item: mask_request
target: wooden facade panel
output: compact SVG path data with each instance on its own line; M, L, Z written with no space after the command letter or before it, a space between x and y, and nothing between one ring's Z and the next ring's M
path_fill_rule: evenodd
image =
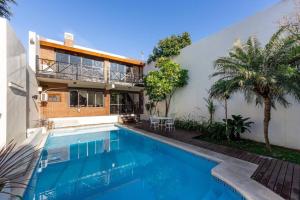
M51 60L56 60L56 57L54 49L50 47L41 46L40 49L40 58Z
M40 83L44 90L49 88L48 95L59 95L60 97L60 101L58 102L50 102L42 103L41 106L41 114L44 118L67 117L93 116L109 115L110 113L110 96L108 91L104 91L104 107L70 107L69 104L69 90L67 84L51 83Z

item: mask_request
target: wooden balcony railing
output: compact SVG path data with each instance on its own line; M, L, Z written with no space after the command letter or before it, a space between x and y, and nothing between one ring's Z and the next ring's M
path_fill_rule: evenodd
M118 71L110 71L110 82L122 82L129 83L142 84L143 82L143 77L139 75L135 74L132 72L126 72L126 73Z
M61 79L68 80L79 80L83 81L100 82L104 82L104 71L103 67L96 67L85 65L60 62L52 60L38 58L37 60L36 73L37 76L42 77Z
M56 61L47 59L37 58L36 75L39 77L43 77L60 79L69 80L76 80L94 82L120 82L136 84L143 84L143 79L142 75L138 75L133 73L134 72L125 73L117 71L108 71L107 73L108 80L105 80L104 67L83 65L84 64L75 64Z

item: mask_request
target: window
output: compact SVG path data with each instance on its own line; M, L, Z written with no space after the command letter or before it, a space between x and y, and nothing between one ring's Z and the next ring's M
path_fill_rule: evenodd
M87 91L85 91L79 90L78 92L79 100L78 98L79 104L79 106L84 107L88 106L87 105Z
M98 107L103 107L104 105L104 96L102 92L96 92L95 95L95 106Z
M48 97L48 101L51 102L61 102L61 96L58 94L49 94Z
M112 80L123 81L127 81L126 79L131 75L132 69L131 67L126 65L117 63L111 62L110 71L110 79Z
M127 92L115 92L111 94L110 110L112 114L127 114L138 113L139 111L140 102L139 97L139 93Z
M82 64L88 66L93 66L93 60L88 58L82 58Z
M79 107L77 106L84 107L103 107L104 105L104 96L103 92L91 90L85 91L87 90L71 90L70 93L70 107Z
M70 107L77 107L78 105L78 91L76 90L77 91L73 90L75 91L70 91Z
M90 107L94 107L95 105L95 92L93 91L88 91L88 106Z
M94 61L94 66L98 68L103 68L103 63L104 65L103 61L95 60Z
M56 61L60 62L69 63L69 54L62 53L60 52L56 52Z
M70 64L81 65L81 57L72 55L70 55Z

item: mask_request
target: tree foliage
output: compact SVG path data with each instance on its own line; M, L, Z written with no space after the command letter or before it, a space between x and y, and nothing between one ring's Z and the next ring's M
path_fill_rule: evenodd
M12 15L11 9L9 4L16 4L16 1L14 0L0 0L0 17L4 17L5 18L10 19L10 18Z
M282 27L275 33L263 48L255 37L250 37L245 44L237 43L227 57L221 57L215 61L215 68L216 72L211 76L216 77L220 77L219 81L223 81L226 86L223 91L218 89L215 95L218 95L226 92L226 89L231 94L235 92L242 91L247 101L250 102L255 99L256 104L264 104L264 135L267 148L271 150L268 134L269 124L271 117L271 107L275 108L277 102L286 108L289 104L286 96L292 96L298 101L300 101L300 73L298 67L300 59L300 48L299 35L289 31L289 27Z
M189 33L185 32L180 35L173 35L162 40L160 40L158 44L154 48L152 53L149 57L147 61L148 63L155 62L160 58L162 57L169 58L173 56L179 55L181 49L191 44L191 39Z
M166 117L168 114L170 101L173 95L177 88L183 87L187 84L188 78L188 70L182 69L180 65L166 58L160 58L157 62L157 66L159 70L149 72L149 73L144 80L146 93L148 96L150 101L157 102L165 100L166 105Z

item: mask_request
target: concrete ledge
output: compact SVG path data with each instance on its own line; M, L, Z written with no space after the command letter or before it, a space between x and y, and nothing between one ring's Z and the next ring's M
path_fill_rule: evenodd
M191 153L208 159L220 163L212 169L211 174L215 177L224 182L230 186L238 192L245 198L249 200L282 200L284 199L271 190L259 183L253 180L251 176L255 171L257 169L258 165L245 161L232 157L209 150L172 139L166 137L142 130L130 127L123 125L116 125L128 129L138 134L157 140L161 142L178 148Z
M49 121L52 121L54 124L54 128L59 128L72 127L89 125L104 124L118 123L118 120L119 116L117 115L109 115L105 116L100 116L82 117L73 117L55 118L49 118Z

